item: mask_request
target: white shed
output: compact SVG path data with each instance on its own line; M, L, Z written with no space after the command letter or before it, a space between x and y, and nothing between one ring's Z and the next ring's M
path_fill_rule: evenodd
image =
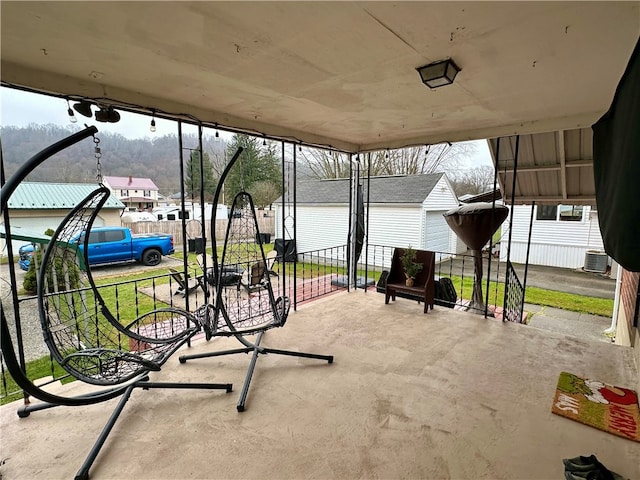
M582 268L596 253L605 250L599 227L597 211L588 206L560 205L535 205L533 213L533 221L531 231L530 264L570 268ZM515 263L525 264L532 205L515 205L513 209L513 228L510 259ZM501 260L506 262L509 230L509 221L502 226Z
M443 213L459 204L450 183L444 173L419 175L372 177L370 181L368 238L369 245L376 245L405 247L410 245L415 248L450 253L466 252L466 247L451 230L444 219ZM349 220L349 179L301 181L296 188L297 203L296 214L297 252L302 253L347 244ZM276 237L282 237L282 208L276 208ZM287 220L286 240L294 238L291 222ZM367 199L367 181L363 179L363 194L366 205Z

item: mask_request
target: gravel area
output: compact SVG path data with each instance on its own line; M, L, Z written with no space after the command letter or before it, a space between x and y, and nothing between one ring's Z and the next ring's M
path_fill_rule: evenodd
M23 344L25 355L27 361L39 358L48 355L49 352L44 342L38 314L37 299L32 296L23 296L19 298L19 310L20 314ZM2 305L8 320L14 344L14 348L17 352L17 344L15 326L15 318L13 304L13 297L11 291L11 285L9 281L9 270L7 266L3 266L0 284L0 294L2 298ZM15 266L22 273L17 275L18 279L18 284L21 285L25 273Z

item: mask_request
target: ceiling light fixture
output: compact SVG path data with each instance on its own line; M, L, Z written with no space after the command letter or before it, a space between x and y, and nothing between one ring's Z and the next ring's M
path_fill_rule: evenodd
M67 112L69 116L69 119L71 123L76 123L77 121L77 119L74 114L73 110L70 105L69 102L68 98L66 101L67 101L68 108Z
M420 76L423 83L432 89L447 85L452 84L456 76L461 69L458 67L452 59L447 59L445 60L437 61L421 67L416 68Z
M111 106L107 107L101 107L100 110L95 113L95 117L96 121L102 122L113 123L117 123L120 119L120 114Z
M150 125L150 131L152 132L156 132L155 112L155 110L152 110L152 117Z
M78 103L74 104L73 109L77 112L86 117L92 117L93 114L91 108L91 103L87 101L83 100Z

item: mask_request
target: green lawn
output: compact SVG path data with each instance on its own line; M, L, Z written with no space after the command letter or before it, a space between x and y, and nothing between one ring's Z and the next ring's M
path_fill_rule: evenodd
M573 294L543 289L536 287L527 287L525 294L525 303L548 306L565 310L608 317L612 316L614 300L592 297L586 297ZM489 303L502 306L504 301L504 284L500 283L496 284L492 283L490 287ZM466 299L472 295L473 279L465 276L463 285L463 289ZM452 281L460 297L461 285L461 277L456 276L452 276ZM486 281L483 285L483 295L486 295Z

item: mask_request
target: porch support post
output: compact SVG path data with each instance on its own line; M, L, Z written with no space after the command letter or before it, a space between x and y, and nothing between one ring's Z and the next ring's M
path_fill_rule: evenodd
M364 288L366 293L368 286L368 246L369 224L369 212L370 190L371 164L371 153L369 151L367 161L367 193L365 217L366 226L364 247L365 251L365 277Z
M188 258L187 260L188 252L187 241L186 222L184 213L185 211L185 196L184 173L184 157L183 148L182 125L182 121L178 119L178 137L179 159L180 194L181 192L180 208L183 213L181 222L183 254L183 274L185 279L188 278ZM189 299L189 295L185 295L185 309L190 312ZM208 300L205 292L205 303L208 303ZM205 273L205 286L206 284L206 270ZM188 344L190 347L190 339Z
M284 249L285 233L285 217L286 175L285 177L286 167L285 142L281 141L281 163L282 173L281 196L282 201L281 206L281 228L283 247ZM286 263L284 260L284 253L283 255L281 268L282 272L281 278L282 290L282 295L285 296L287 292L286 287L286 278L287 274L286 269ZM293 300L294 311L296 310L297 304L295 296ZM291 144L294 151L295 151L295 144ZM274 240L274 249L275 247L275 238ZM277 235L275 235L276 239Z
M505 277L504 299L503 312L503 321L507 311L507 304L509 284L508 280L510 263L510 256L512 239L513 223L515 199L515 193L517 173L518 154L520 138L518 134L516 137L514 159L513 172L510 213L509 228L509 234L507 252L507 271ZM506 162L505 167L506 169Z
M353 156L351 153L349 156L349 200L348 223L348 232L346 249L347 249L346 255L347 259L347 290L350 291L352 284L352 279L351 266L353 251L352 245L353 237L353 192L354 188L353 173Z
M203 145L203 130L202 123L198 123L198 147L200 163L199 167L200 175L200 191L201 229L203 246L204 250L203 253L202 266L204 278L204 284L208 286L208 281L207 274L208 274L206 249L207 241L205 206L205 187L204 183L205 179L204 170L204 164L203 160L204 156ZM207 287L204 294L205 296L205 303L208 303L209 299L209 290ZM186 224L184 219L185 215L183 209L183 224ZM192 210L195 215L195 209L193 209L193 197L192 199ZM213 227L210 232L213 236ZM218 274L218 272L214 272L214 276ZM214 218L213 211L212 209L212 218Z
M293 164L292 168L293 172L293 189L293 232L294 252L293 273L294 271L293 280L293 295L295 300L294 303L294 311L298 310L297 309L297 259L298 255L297 238L297 179L296 168L297 158L295 146L293 147ZM283 260L286 257L283 252ZM283 251L284 249L284 238L283 240Z
M521 319L523 318L524 308L524 301L526 293L526 287L528 271L529 262L530 254L530 249L532 233L532 229L535 207L535 201L532 202L529 227L527 247L525 264L525 268L523 282L523 300L520 311L520 315Z
M493 243L493 234L490 239L489 248L488 266L487 273L486 296L484 313L484 317L487 318L488 314L490 283L492 261ZM496 159L494 169L493 196L492 194L492 224L493 222L495 213L496 197L496 192L498 175L500 147L500 137L498 137L496 149Z

